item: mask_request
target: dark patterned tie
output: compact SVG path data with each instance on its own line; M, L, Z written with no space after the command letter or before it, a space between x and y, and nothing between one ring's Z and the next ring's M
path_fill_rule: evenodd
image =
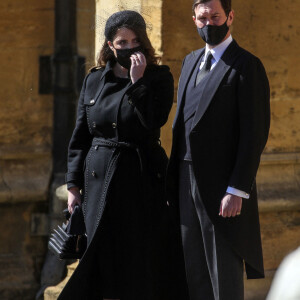
M204 65L200 71L198 72L196 80L196 86L200 83L203 78L210 72L211 66L211 62L213 58L213 55L209 52L208 51L207 58Z

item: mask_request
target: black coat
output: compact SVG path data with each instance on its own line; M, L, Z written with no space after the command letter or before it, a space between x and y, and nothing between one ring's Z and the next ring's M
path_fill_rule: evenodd
M248 278L259 278L264 276L257 198L255 179L259 164L261 154L265 146L268 136L270 121L269 86L268 81L263 65L259 59L240 47L234 40L226 50L208 80L203 92L199 97L199 101L190 134L190 144L192 159L192 164L200 194L209 216L216 227L222 232L233 248L245 261ZM167 182L170 200L178 209L178 162L177 158L178 122L178 116L182 109L182 102L189 78L205 49L200 49L186 56L183 64L178 91L178 103L177 112L173 126L173 145L168 169ZM221 201L225 194L228 186L236 188L250 194L250 199L243 199L242 212L239 217L231 218L223 218L218 215Z
M101 299L101 282L96 280L95 257L100 253L99 237L108 206L121 205L117 207L118 215L125 220L125 228L128 221L132 226L122 245L130 245L130 249L136 252L136 259L132 263L132 278L124 299L138 299L142 294L142 299L158 300L164 278L156 274L165 259L164 254L163 242L165 238L163 225L166 207L166 202L164 193L166 170L168 160L164 150L160 145L160 128L166 123L173 101L173 78L167 66L155 66L147 67L143 77L134 84L129 84L122 94L118 94L105 108L101 107L102 95L109 76L113 76L112 67L109 62L105 68L95 69L85 77L78 105L77 122L69 145L67 182L69 187L76 186L82 189L84 194L83 207L88 239L88 247L76 270L60 295L58 299Z

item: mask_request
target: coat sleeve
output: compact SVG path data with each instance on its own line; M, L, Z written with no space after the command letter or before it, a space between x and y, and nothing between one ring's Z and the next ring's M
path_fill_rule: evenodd
M84 96L86 88L86 84L88 79L89 73L85 79L83 84L78 103L76 124L69 144L68 153L68 170L65 177L68 189L75 186L81 189L83 187L84 171L84 163L87 153L88 152L93 138L89 130L87 121L86 110L84 104Z
M161 127L167 122L169 113L172 106L174 94L174 82L172 74L170 72L168 67L160 65L140 79L129 88L126 93L128 96L128 101L134 105L139 118L143 126L150 130L157 129Z
M264 67L258 58L252 56L244 65L240 74L238 88L238 101L239 123L239 140L235 164L230 178L229 185L230 186L250 194L254 184L257 171L259 166L261 154L267 142L270 124L270 93L269 84Z

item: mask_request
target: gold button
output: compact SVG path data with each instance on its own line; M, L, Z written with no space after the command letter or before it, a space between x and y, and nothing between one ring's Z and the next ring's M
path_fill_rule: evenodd
M90 101L90 104L94 104L95 102L94 98L93 100L92 98Z
M112 126L114 129L117 128L117 124L116 123L112 123Z

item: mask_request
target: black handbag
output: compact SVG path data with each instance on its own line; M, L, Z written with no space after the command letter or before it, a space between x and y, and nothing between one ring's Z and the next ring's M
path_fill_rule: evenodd
M80 259L85 251L87 246L87 239L86 232L82 210L80 206L75 206L74 210L72 214L69 213L67 209L63 212L66 218L67 222L62 224L62 226L58 225L56 229L55 228L51 234L50 239L48 243L48 249L52 251L59 259Z

